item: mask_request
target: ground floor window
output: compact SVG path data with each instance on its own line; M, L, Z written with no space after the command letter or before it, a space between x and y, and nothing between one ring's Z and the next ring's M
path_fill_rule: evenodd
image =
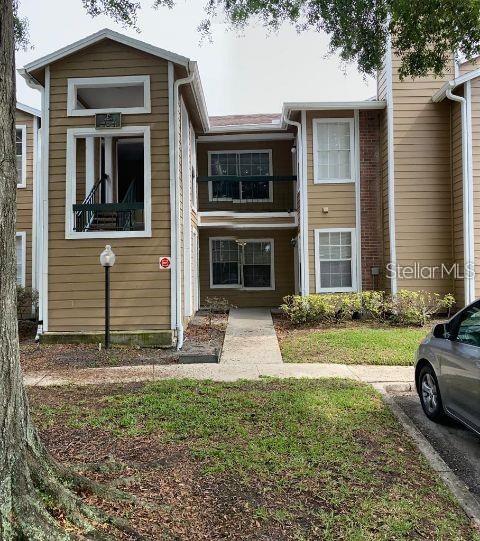
M274 289L274 243L272 239L246 239L224 238L210 238L210 280L212 288L270 289Z
M343 229L315 229L316 287L317 292L331 292L356 291L355 238L355 229Z
M26 263L26 232L17 232L16 235L16 268L17 284L21 286L25 287Z

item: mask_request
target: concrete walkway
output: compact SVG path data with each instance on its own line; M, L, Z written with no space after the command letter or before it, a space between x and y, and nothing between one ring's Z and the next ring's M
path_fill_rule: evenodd
M413 367L391 366L384 366L306 363L281 363L270 364L259 362L251 362L245 365L237 363L174 365L165 366L151 365L104 368L81 369L57 372L31 372L24 375L26 386L36 386L43 387L59 385L95 385L100 384L152 381L176 378L220 381L255 380L265 377L292 378L326 378L330 377L347 378L368 383L382 385L402 384L407 386L413 384L414 372Z
M277 337L274 327L270 309L266 308L244 308L230 310L220 363L238 365L242 367L253 365L269 365L282 364L283 362Z

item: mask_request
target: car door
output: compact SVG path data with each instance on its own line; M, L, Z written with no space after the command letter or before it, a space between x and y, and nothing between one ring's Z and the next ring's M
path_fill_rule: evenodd
M480 302L476 302L463 310L449 325L450 336L448 340L444 340L442 346L438 351L438 357L442 382L442 392L444 399L444 406L448 411L476 428L480 428Z

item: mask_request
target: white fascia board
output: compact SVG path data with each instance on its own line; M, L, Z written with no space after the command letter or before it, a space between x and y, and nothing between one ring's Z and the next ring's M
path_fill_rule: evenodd
M21 103L20 102L16 102L16 108L26 113L30 114L39 118L41 118L41 111L37 109Z
M386 108L386 101L382 100L365 100L361 101L325 102L286 102L283 106L283 115L287 116L293 111L304 111L327 110L346 110L350 109L353 110L357 109L362 110L362 109L371 110L381 110Z
M433 94L432 99L433 102L439 102L446 98L446 94L448 89L454 90L454 89L468 81L470 81L480 76L480 67L459 77L448 81L437 91Z
M24 66L25 72L30 72L44 67L76 52L92 45L104 39L109 39L137 49L172 62L188 67L189 59L185 57L157 47L142 41L124 35L106 28L99 31L36 60Z
M218 126L210 127L207 133L219 133L217 134L232 132L254 132L261 131L268 132L273 131L271 132L285 131L286 127L282 124L278 123L272 124L250 124L236 125Z
M200 143L226 142L245 141L267 141L288 140L292 140L295 138L295 134L291 132L283 132L273 133L268 133L225 134L213 135L202 135L197 137L197 142Z

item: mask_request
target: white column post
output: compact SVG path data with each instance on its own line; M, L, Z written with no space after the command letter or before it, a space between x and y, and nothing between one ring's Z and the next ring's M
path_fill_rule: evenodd
M85 152L86 161L85 165L86 167L85 190L85 195L88 196L93 188L95 181L95 155L94 151L95 139L93 136L87 136L85 142L86 154Z
M113 142L112 137L105 137L104 140L105 169L105 173L108 177L106 183L106 203L113 203Z

